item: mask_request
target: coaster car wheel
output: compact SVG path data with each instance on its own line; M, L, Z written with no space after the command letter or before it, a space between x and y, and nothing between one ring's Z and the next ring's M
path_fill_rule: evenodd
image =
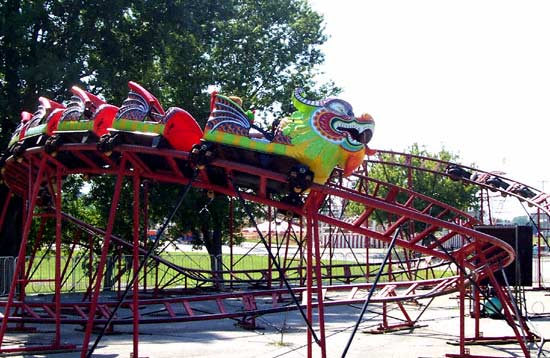
M199 169L203 169L207 165L214 159L215 155L215 151L212 145L208 143L203 143L193 146L189 156L189 160L191 165L196 167Z
M53 136L48 138L45 143L44 148L44 149L46 153L51 155L55 155L59 147L62 143L62 140L60 136L56 135Z
M24 145L22 143L18 143L13 147L12 154L17 161L19 162L23 159L22 157L26 149Z
M312 171L308 167L304 165L298 165L291 168L287 177L290 190L291 193L300 194L307 190L311 185L313 181L314 175Z
M119 138L118 134L106 134L102 136L101 136L97 143L97 147L98 151L105 153L106 155L110 155L114 149L117 144L118 146L119 142Z
M98 151L103 152L107 151L106 150L106 143L109 137L109 134L103 134L99 139L96 145Z

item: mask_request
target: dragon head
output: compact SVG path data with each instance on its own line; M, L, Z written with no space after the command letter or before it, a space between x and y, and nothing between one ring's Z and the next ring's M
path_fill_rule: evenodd
M373 134L374 128L374 121L370 115L364 114L358 117L355 116L351 105L346 101L336 98L330 98L318 101L309 100L303 97L303 89L297 89L294 94L293 103L296 108L306 117L311 118L311 124L316 133L328 141L341 146L344 150L352 152L360 151L365 149Z
M360 165L366 153L371 154L372 152L367 145L372 137L374 129L374 121L370 115L366 114L355 116L352 106L347 102L341 99L331 98L315 101L306 99L302 89L297 89L293 97L293 103L297 110L292 117L298 125L293 128L295 138L300 142L300 128L313 134L317 137L315 146L325 150L325 160L328 155L333 158L337 165L344 169L344 175L348 175ZM303 140L311 136L305 135Z

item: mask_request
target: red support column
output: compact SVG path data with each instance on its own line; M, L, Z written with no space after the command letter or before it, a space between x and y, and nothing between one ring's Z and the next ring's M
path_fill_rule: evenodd
M326 358L326 352L325 330L324 311L323 288L321 269L321 255L319 241L319 228L318 221L317 218L313 219L313 238L315 258L315 268L317 291L318 314L319 320L319 343L321 351L321 357Z
M10 289L6 303L4 307L4 316L0 328L0 353L2 350L3 339L6 332L10 314L11 307L13 303L17 287L20 283L20 276L24 274L26 251L37 197L43 178L46 167L46 157L44 157L40 163L39 169L34 181L34 185L29 187L28 208L27 206L26 217L24 223L22 239L17 260L15 267ZM29 182L32 182L32 179L29 174Z
M113 199L110 210L108 222L105 233L104 242L100 261L97 267L97 271L94 289L91 298L90 307L88 319L85 331L81 354L81 358L86 358L87 356L90 338L93 330L95 315L101 290L103 275L108 253L116 215L116 211L120 197L121 188L124 177L124 170L126 166L126 159L123 157L120 164L113 195Z
M332 226L329 226L328 239L329 250L329 254L328 271L329 269L328 275L329 281L329 285L333 285L333 275L332 271L333 261L333 255L335 254L333 244L333 230ZM328 244L325 240L324 245Z
M466 296L465 277L464 270L459 269L459 274L457 284L459 295L459 354L446 354L445 357L470 357L469 349L465 347L466 343L465 332L465 300ZM464 267L464 255L462 252L458 252L456 259L456 264L460 266L460 267Z
M317 213L323 201L323 196L315 192L310 192L306 206L307 240L307 318L310 323L313 331L313 299L314 289L317 296L317 311L319 319L319 330L320 336L315 340L320 348L322 358L326 358L326 349L324 319L324 310L321 267L321 257L319 231L319 223L317 217ZM312 338L313 332L308 331L308 357L311 358L313 353L313 342ZM313 277L314 273L316 277L316 288L313 287Z
M370 248L371 238L365 236L367 249L366 250L366 260L365 265L366 263L366 281L367 283L370 282L370 259L369 254L370 256L369 250Z
M87 294L91 294L93 285L93 278L94 276L92 272L93 272L93 263L94 253L93 246L94 242L92 234L89 234L88 239L89 248L88 263L88 281Z
M304 283L303 271L304 255L304 237L303 224L303 220L304 219L300 218L300 236L299 255L300 259L299 260L299 285L303 285ZM306 271L307 269L307 259L306 261ZM306 236L307 234L307 227L306 229Z
M459 289L459 328L460 334L459 343L460 357L464 357L466 353L470 353L466 351L465 342L465 304L466 294L465 279L464 270L459 270L459 279L458 283ZM460 266L460 267L464 267L464 257L462 252L459 252L457 260Z
M133 269L134 275L137 275L140 266L139 259L139 226L140 220L139 216L140 202L140 179L136 173L133 177L134 202L133 209ZM136 279L133 285L132 314L133 312L133 357L139 358L138 348L139 344L139 279Z
M148 241L149 219L148 213L149 195L149 182L147 179L143 184L144 186L143 203L143 221L144 231L143 244L143 248L147 248ZM144 265L143 270L143 289L145 293L147 290L147 273L148 275L147 265Z
M271 285L273 274L273 267L275 264L272 259L271 255L267 255L266 260L267 258L267 275L268 287L272 286ZM271 226L272 222L273 221L269 220L267 238L267 243L270 251L272 252L272 231L271 233L272 228ZM281 274L285 273L284 266L284 262L282 266ZM280 258L279 260L279 264L281 262ZM277 256L278 254L278 249L277 251Z
M387 316L387 306L386 302L383 302L382 305L382 327L385 331L389 326Z
M306 220L307 229L306 234L306 238L307 242L306 247L307 258L306 271L306 291L307 319L311 324L313 329L313 322L312 301L313 279L312 277L313 273L313 268L312 239L313 241L312 234L313 229L312 220L309 215ZM307 344L308 348L307 355L308 358L312 358L313 354L313 343L312 334L311 330L307 330Z
M55 333L54 346L60 346L61 338L61 291L62 287L61 282L62 281L61 272L62 234L62 218L61 214L62 198L62 178L60 169L58 166L56 171L55 202L55 220L56 224L55 257Z
M474 301L474 318L475 320L474 325L475 323L474 330L475 330L474 335L476 339L481 338L480 323L480 317L481 311L480 313L481 299L479 289L480 288L476 287L472 290L474 290L473 303Z

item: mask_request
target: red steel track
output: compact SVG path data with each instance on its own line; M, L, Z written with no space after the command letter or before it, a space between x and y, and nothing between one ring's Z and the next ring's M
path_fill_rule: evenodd
M56 298L39 301L25 294L25 285L32 281L33 264L38 265L33 257L25 262L25 249L20 252L9 296L0 303L3 308L3 317L0 329L0 353L35 351L47 352L75 348L61 344L61 324L85 325L81 356L86 357L94 328L102 325L134 324L136 354L138 324L230 318L237 319L243 324L252 326L257 315L296 309L304 309L308 328L308 351L310 356L315 348L323 358L326 354L324 306L363 303L370 291L374 303L398 302L408 327L414 326L416 320L410 317L400 302L458 292L462 316L460 335L460 356L466 356L464 323L466 292L471 285L478 287L480 280L489 280L502 304L506 322L514 329L516 339L526 357L530 355L524 339L532 340L533 336L523 320L516 313L513 298L496 281L494 273L514 261L514 250L507 244L474 228L482 222L468 214L425 195L368 176L368 168L373 165L404 166L411 171L426 171L438 176L457 178L446 170L451 163L437 161L436 170L424 164L434 160L401 153L381 152L392 155L368 158L361 169L344 179L337 168L325 185L312 185L303 206L297 207L282 203L269 195L269 186L286 184L286 175L236 162L215 159L208 165L224 172L228 180L222 185L211 182L203 169L192 180L185 174L189 156L186 152L133 145L119 145L110 156L96 150L96 144L66 144L61 146L55 156L49 155L41 148L30 148L18 159L10 157L5 164L3 178L13 194L22 197L28 203L24 221L22 249L27 248L32 221L46 217L56 221L56 274L50 280L55 283ZM187 185L293 213L302 218L305 228L303 235L304 275L294 281L291 291L283 286L281 272L270 278L269 290L236 289L230 293L202 295L174 295L175 291L147 293L137 284L132 287L133 296L117 307L117 299L103 294L101 288L109 247L115 243L134 249L133 271L139 270L138 258L147 251L139 243L139 207L147 204L140 202L139 187L144 180ZM325 251L320 242L320 228L327 225L337 230L363 235L367 238L404 249L408 256L401 264L402 272L389 273L385 282L327 285L331 270L323 256ZM71 174L116 176L116 181L108 224L104 229L96 228L64 213L61 204L63 178ZM82 296L73 294L67 299L60 298L66 270L61 261L61 233L64 225L72 225L102 240L103 251L89 288ZM54 324L56 333L51 345L39 347L11 347L4 344L4 336L13 329L35 324ZM132 182L134 193L134 242L127 242L115 236L112 232L123 181ZM550 196L530 187L534 195L526 198L517 189L521 184L499 176L511 185L497 189L482 179L460 178L466 182L484 189L499 190L537 207L549 214ZM179 266L153 254L151 260L189 278L207 283L213 282L208 272ZM445 268L445 274L432 279L416 279L417 263L429 256L440 267ZM331 202L362 204L364 212L350 223L331 209ZM53 207L46 214L37 209L37 198L41 188L47 188L52 197ZM239 180L243 175L257 179L257 190L248 190L240 186ZM375 216L383 214L386 218L384 227L376 229L368 226ZM239 282L250 282L251 272L228 272ZM447 241L460 236L463 244L451 250L445 248ZM207 313L197 310L194 306L215 303L216 311ZM302 298L299 305L293 304L290 295ZM495 175L471 168L461 167L471 172ZM437 268L427 265L424 270ZM367 280L370 272L367 261ZM315 320L317 329L312 329Z

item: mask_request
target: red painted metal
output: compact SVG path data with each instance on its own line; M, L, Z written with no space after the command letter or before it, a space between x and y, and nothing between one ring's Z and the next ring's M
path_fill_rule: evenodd
M147 226L147 198L140 200L140 183L150 180L186 185L189 181L179 168L188 160L188 153L178 151L129 145L118 146L110 157L96 151L93 144L65 144L59 148L57 158L46 155L39 147L27 150L22 161L8 160L4 177L12 192L29 198L29 206L24 224L25 242L32 222L38 189L44 182L55 195L56 247L56 299L54 303L35 305L26 301L24 293L15 299L15 285L29 282L23 266L24 257L19 261L8 299L3 305L5 314L0 331L0 352L8 351L2 345L9 321L18 324L33 323L86 324L81 354L86 355L93 327L106 322L116 302L107 302L100 294L110 242L133 247L133 271L137 270L138 256L144 252L139 246L139 208L143 206L145 213L144 225ZM312 185L304 207L293 207L273 199L267 187L269 182L287 183L285 175L245 164L215 159L210 165L224 171L230 178L246 172L258 177L258 190L240 193L244 199L295 213L306 220L305 247L299 246L299 260L306 259L305 286L295 288L296 293L303 295L309 323L317 319L318 342L314 342L312 333L308 332L308 356L313 356L314 346L318 346L322 357L326 356L324 307L336 304L358 303L365 299L357 293L367 288L368 284L324 286L320 232L321 225L365 235L365 240L388 243L403 224L409 228L410 236L399 236L396 240L398 246L415 253L428 255L448 263L455 261L463 263L462 267L474 274L471 278L460 271L460 275L433 280L413 281L399 281L398 262L389 265L391 283L381 283L372 301L382 303L397 302L408 326L413 322L400 302L420 297L433 297L458 290L463 311L466 298L463 292L466 284L485 277L495 284L492 272L511 262L514 256L512 248L489 235L476 231L473 226L480 222L475 218L452 207L413 191L411 178L414 170L433 171L414 164L428 159L407 155L404 163L378 162L384 165L403 165L408 171L408 189L368 178L367 167L351 176L354 185L349 185L337 169L332 180L324 186ZM279 301L288 292L283 289L201 297L163 298L156 282L153 286L158 299L148 300L141 297L137 282L129 306L132 312L131 319L116 317L111 324L133 324L134 356L138 353L139 324L239 317L243 322L254 323L248 319L254 313L280 312L291 308L281 306ZM69 303L59 301L62 280L60 234L63 220L76 224L89 235L91 248L93 235L100 235L103 239L103 250L84 301ZM61 210L61 177L75 173L87 175L103 174L116 176L117 180L107 226L103 231L71 219ZM134 235L132 243L126 243L112 235L121 186L124 178L132 178L134 194ZM336 214L321 209L326 198L364 205L365 209L356 221L349 223ZM210 182L204 172L192 183L196 187L235 197L235 188ZM156 256L155 262L206 283L209 279L204 272L178 268ZM167 311L166 317L139 317L139 307L143 305L162 305ZM455 235L471 240L449 254L439 248ZM377 210L389 214L382 230L378 231L367 226ZM194 310L192 304L199 301L214 303L220 312L206 315ZM536 192L536 197L523 199L547 211L550 206L548 197ZM510 297L501 289L498 297L504 304L508 321L515 316ZM230 311L224 300L239 297L245 306L245 311ZM414 276L413 263L407 251L404 258L404 271L409 279ZM468 355L463 321L459 334L461 339L461 355ZM447 230L437 241L427 244L423 243L431 233ZM517 329L514 336L526 354L522 333ZM466 179L469 183L489 190L489 184ZM422 223L426 229L418 233L413 230L415 223ZM177 305L186 309L184 316L173 308ZM419 285L431 288L428 292L417 291ZM330 294L337 295L328 302L323 297ZM423 202L423 209L417 209L414 203ZM289 237L283 237L286 241L285 252L288 252ZM154 161L144 159L144 155L156 157ZM57 334L53 346L60 346ZM527 326L521 323L522 331L528 332ZM301 279L305 270L297 269ZM510 195L520 198L519 194L509 191ZM393 327L385 321L385 328ZM480 338L476 327L475 338ZM291 271L285 266L286 275ZM269 302L268 308L262 302Z
M62 281L61 272L61 259L62 247L61 243L62 239L62 218L61 214L62 198L62 178L59 166L55 172L56 188L54 196L55 202L55 237L55 293L55 336L53 345L57 346L61 345L61 285Z
M90 312L85 331L84 341L82 347L81 358L86 358L90 339L94 325L94 316L98 307L98 302L100 298L100 292L102 284L103 275L105 267L111 239L117 206L119 201L122 183L124 178L123 174L126 164L124 156L121 161L120 169L116 180L114 193L109 215L109 219L106 227L104 241L100 261L97 267L97 271L91 299Z
M319 344L321 352L321 357L326 357L326 338L324 312L324 297L322 277L321 270L321 255L319 243L320 242L319 235L319 223L314 217L313 222L313 246L315 261L316 294L317 300L318 301L317 312L319 324L319 337L320 341Z
M140 202L140 179L137 173L133 176L133 194L134 198L133 209L133 271L135 275L139 269L139 241L140 237L139 232L140 214L139 216ZM132 305L134 314L133 315L133 357L139 357L139 302L139 282L137 279L133 285Z
M459 287L459 312L460 328L459 348L460 352L458 353L462 356L466 355L465 338L465 322L466 312L465 307L466 287L466 282L464 272L463 270L460 270L458 283ZM465 259L462 253L459 253L457 260L458 264L464 267Z
M37 179L32 186L29 186L30 196L30 200L25 221L21 246L17 260L11 285L7 300L4 307L4 313L0 329L0 352L5 352L18 351L18 348L3 347L3 342L10 318L12 305L16 311L17 307L15 300L15 294L19 286L19 301L24 302L24 286L23 282L27 281L24 276L25 268L25 258L27 245L33 216L38 194L41 184L43 176L46 170L46 163L47 157L42 157L36 177ZM32 348L26 348L29 350L37 350L42 351L59 350L74 349L75 345L61 345L59 340L55 339L51 345ZM57 312L56 319L56 323L59 322L59 317L60 311ZM56 301L56 305L61 301ZM58 327L56 324L56 333ZM56 295L59 296L59 291ZM58 272L56 267L56 274Z
M320 349L321 357L326 357L326 340L324 316L324 299L321 269L321 253L319 244L320 240L319 235L319 223L314 215L308 216L308 228L307 239L308 261L307 277L308 281L308 320L313 323L312 301L314 295L317 300L317 311L319 330L318 345ZM311 212L314 213L318 212L325 197L319 193L311 193L308 198L305 204L305 209L307 213ZM313 288L313 273L315 278L315 291ZM312 350L307 351L312 353Z
M307 286L306 295L307 319L310 323L313 323L313 265L314 255L312 254L313 246L312 239L313 241L313 235L312 233L314 229L313 226L312 219L308 217L306 221L306 250L308 254L307 257L306 282L306 288ZM307 348L308 346L307 357L309 358L313 358L313 335L311 330L307 330Z

